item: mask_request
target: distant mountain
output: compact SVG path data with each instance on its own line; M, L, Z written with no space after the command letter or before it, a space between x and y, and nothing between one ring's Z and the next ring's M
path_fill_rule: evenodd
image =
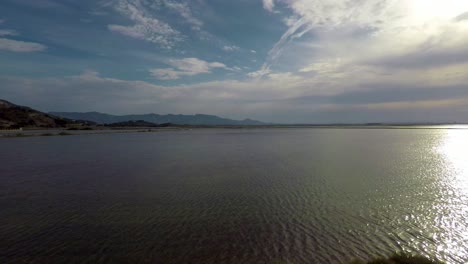
M51 112L52 115L75 120L87 120L95 122L99 124L109 124L121 122L142 120L148 122L156 124L170 123L180 125L265 125L266 123L250 119L240 120L233 120L211 115L204 115L200 114L192 115L175 115L171 114L165 115L153 114L131 115L113 115L96 112L76 113L78 112Z
M65 118L58 117L35 110L28 107L16 105L12 103L5 100L0 100L0 128L15 129L13 128L28 127L55 128L64 127L72 124L76 124L78 123Z
M168 123L162 124L157 124L149 122L147 122L143 120L138 120L136 121L131 121L119 122L110 124L106 124L106 126L111 127L168 127L172 124Z

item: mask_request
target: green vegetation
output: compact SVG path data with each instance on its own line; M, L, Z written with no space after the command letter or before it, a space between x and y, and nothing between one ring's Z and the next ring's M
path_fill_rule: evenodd
M387 259L383 258L378 258L367 262L359 260L355 260L350 263L351 264L443 264L445 263L437 260L432 260L425 257L419 256L412 256L404 254L397 254Z

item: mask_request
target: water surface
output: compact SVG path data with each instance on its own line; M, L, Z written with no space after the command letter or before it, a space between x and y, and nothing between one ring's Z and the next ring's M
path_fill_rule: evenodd
M94 135L79 135L64 137L0 138L0 262L76 263L345 263L353 257L366 258L391 254L396 251L416 252L437 257L451 263L468 263L468 129L394 129L388 130L350 129L199 129L188 131Z

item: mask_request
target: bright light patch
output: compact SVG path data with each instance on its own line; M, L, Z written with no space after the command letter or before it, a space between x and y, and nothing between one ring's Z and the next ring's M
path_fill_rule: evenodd
M447 130L441 141L438 149L442 156L445 162L445 184L441 185L446 187L445 202L440 205L439 212L444 212L442 217L439 219L438 224L446 232L441 237L442 241L437 250L444 253L439 256L446 256L455 257L452 262L447 263L464 263L468 256L468 252L466 249L466 241L468 241L468 230L463 226L468 220L468 209L467 205L468 197L468 158L467 154L468 146L468 130L464 129L455 129L451 130Z
M451 19L465 12L468 12L468 0L410 0L408 2L410 15L415 18L421 20L426 21L430 19Z
M468 157L467 153L468 149L468 131L464 129L454 129L448 131L443 140L440 146L439 150L444 156L449 167L448 166L447 170L452 172L455 176L455 181L453 182L453 186L465 192L465 195L468 196Z

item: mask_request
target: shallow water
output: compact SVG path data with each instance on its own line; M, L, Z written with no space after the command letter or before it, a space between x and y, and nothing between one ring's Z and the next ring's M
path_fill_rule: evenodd
M0 262L76 263L345 263L355 257L364 258L389 255L396 251L416 252L437 257L451 263L468 263L468 129L394 129L388 130L348 129L197 129L190 131L20 138L0 139Z

